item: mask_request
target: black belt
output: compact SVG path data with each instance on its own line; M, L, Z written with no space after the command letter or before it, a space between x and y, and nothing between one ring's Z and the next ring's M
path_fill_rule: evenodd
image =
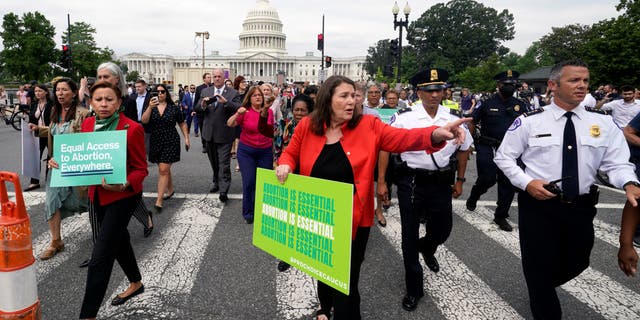
M500 146L501 142L501 140L485 136L480 136L479 138L478 136L477 143L479 144L488 145L493 147L497 147Z
M554 198L550 199L550 201L560 202L558 203L564 204L582 207L592 207L598 204L599 198L599 188L595 185L590 186L590 193L586 194L579 195L573 198L569 198L561 194Z

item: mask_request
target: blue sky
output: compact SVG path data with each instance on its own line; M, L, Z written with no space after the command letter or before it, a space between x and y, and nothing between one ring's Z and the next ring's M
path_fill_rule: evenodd
M67 13L71 14L71 21L86 21L97 29L96 39L99 46L112 48L118 55L134 52L166 54L177 56L201 56L201 38L195 39L195 31L208 31L213 35L205 43L206 53L217 50L223 55L235 55L239 45L238 37L248 10L255 5L256 0L221 1L217 0L157 1L132 1L116 0L95 2L71 0L37 1L37 7L20 0L2 0L2 15L8 12L20 14L30 11L40 11L56 26L56 42L61 43L61 34L67 23ZM270 4L277 9L287 35L287 50L290 55L303 55L307 50L316 52L316 36L321 30L321 14L325 13L325 54L336 57L365 56L368 47L374 45L378 40L397 37L398 32L393 30L392 0L353 1L317 0L293 1L271 0ZM614 6L620 1L614 0L509 0L481 1L499 11L507 9L514 15L516 35L515 39L505 43L512 51L522 54L530 44L551 31L551 26L562 26L575 23L589 24L619 15ZM414 0L408 2L412 9L409 20L415 20L437 1ZM399 1L401 14L406 1Z

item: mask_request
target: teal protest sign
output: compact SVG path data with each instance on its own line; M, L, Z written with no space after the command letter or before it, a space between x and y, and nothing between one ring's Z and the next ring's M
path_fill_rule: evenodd
M385 109L379 108L377 109L383 122L389 124L390 122L391 117L399 110L397 109Z
M349 294L353 192L353 185L344 183L292 174L289 175L285 184L279 183L273 170L269 170L258 168L256 186L253 244L257 247L276 257L345 294Z
M51 171L50 187L75 186L92 185L101 184L103 176L108 184L120 184L126 182L126 152L127 148L126 130L107 131L58 135L54 136L53 157L60 167Z

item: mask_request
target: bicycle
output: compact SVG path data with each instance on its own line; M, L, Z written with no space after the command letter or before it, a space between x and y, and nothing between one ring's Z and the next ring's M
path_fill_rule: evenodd
M6 125L10 125L16 130L21 132L21 119L28 119L28 112L19 105L0 105L0 110L1 116L4 121Z

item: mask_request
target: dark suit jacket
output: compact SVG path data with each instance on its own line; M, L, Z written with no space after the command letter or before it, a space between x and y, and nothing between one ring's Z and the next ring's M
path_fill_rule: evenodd
M194 111L194 108L195 100L192 101L192 96L196 93L186 92L181 102L182 110L184 112L190 112Z
M200 99L202 90L208 87L211 87L212 85L207 86L205 83L202 84L196 87L195 94L195 98L196 104ZM204 115L203 114L201 111L196 110L197 114L200 116Z
M217 107L214 103L202 106L203 101L205 97L214 97L216 88L212 86L202 90L201 95L195 108L196 112L204 112L204 121L202 130L202 136L206 141L216 143L232 143L235 138L235 129L227 126L226 123L230 116L234 114L241 105L234 98L239 94L235 89L225 86L223 88L222 95L227 101L225 104L217 103Z

